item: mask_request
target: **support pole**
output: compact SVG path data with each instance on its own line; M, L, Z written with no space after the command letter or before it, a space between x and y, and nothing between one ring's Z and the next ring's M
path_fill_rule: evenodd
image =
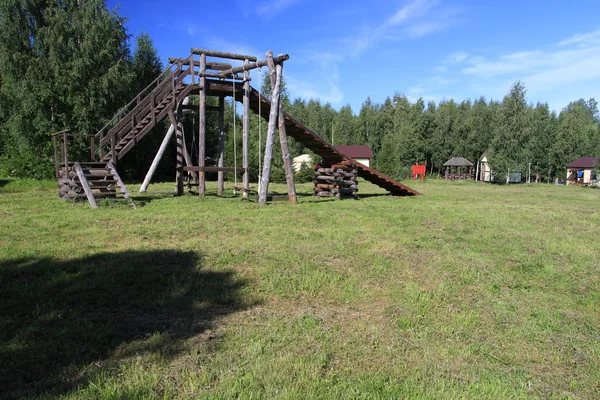
M198 167L205 167L205 146L206 134L205 130L206 126L206 93L207 85L205 76L201 75L199 79L200 83L199 100L199 127L198 146L199 148ZM199 172L199 193L200 197L205 197L205 172L201 169ZM206 54L202 53L200 57L200 71L203 75L206 71Z
M243 184L244 190L242 195L244 199L248 199L249 178L248 163L249 165L248 156L249 151L248 144L249 136L250 116L249 112L250 100L249 96L250 90L249 80L249 71L244 71L243 98L243 136L242 159L244 172L243 177ZM244 63L246 67L249 63L249 61L247 58Z
M183 136L181 120L181 111L178 109L175 114L171 109L168 113L171 124L176 127L176 180L177 196L182 196L184 192L183 187Z
M271 104L268 127L267 138L264 157L264 161L259 194L258 204L262 205L266 204L268 189L272 157L272 150L274 139L274 134L277 121L280 97L281 74L282 68L279 63L276 67L276 83L272 91L272 95Z
M168 130L151 165L139 190L139 193L146 192L151 180L154 173L158 165L175 130L175 126L171 125ZM188 105L191 98L187 97L182 102L183 105Z
M185 165L188 167L193 167L190 154L187 148L186 142L185 139L185 134L184 130L181 131L184 133L183 138L183 157L184 155ZM188 172L189 177L193 178L195 183L197 184L198 182L197 173L192 171Z
M288 193L288 197L290 204L297 204L297 199L294 178L294 173L292 165L292 161L289 149L285 124L285 119L283 109L283 102L280 98L278 110L278 128L282 155ZM272 51L267 53L267 60L270 71L276 69L274 64ZM274 87L276 83L274 74L270 74L271 82L271 86Z
M218 120L219 130L219 148L218 167L221 168L224 166L224 146L225 142L224 121L224 97L220 95L219 100ZM221 196L223 195L224 187L224 171L218 171L218 195Z

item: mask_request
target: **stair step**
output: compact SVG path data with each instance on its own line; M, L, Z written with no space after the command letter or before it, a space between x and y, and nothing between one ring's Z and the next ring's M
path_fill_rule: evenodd
M85 170L84 172L84 176L90 180L89 178L103 178L107 176L112 176L112 174L110 171L106 171L102 170L103 171L96 171L89 173L85 173Z
M95 188L102 188L108 186L117 186L118 182L115 180L99 180L95 181L88 181L90 188L94 189Z

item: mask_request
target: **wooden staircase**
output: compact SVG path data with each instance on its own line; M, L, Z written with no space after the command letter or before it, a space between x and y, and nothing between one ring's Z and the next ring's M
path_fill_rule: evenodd
M130 194L111 161L105 162L70 163L65 167L61 168L61 172L59 178L59 197L66 199L82 199L86 197L92 208L98 208L96 199L107 198L130 198Z
M129 106L131 110L110 125L105 126L95 137L99 140L100 152L100 160L116 162L121 159L158 123L178 104L188 95L191 87L183 83L183 79L189 74L188 70L182 72L178 69L175 73L171 74L160 83L149 93L142 97L142 93L135 98L133 107L131 102Z

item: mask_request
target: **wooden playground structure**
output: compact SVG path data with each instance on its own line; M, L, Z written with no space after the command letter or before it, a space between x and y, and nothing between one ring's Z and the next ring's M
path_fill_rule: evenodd
M217 172L218 196L224 192L224 173L242 174L241 186L233 186L246 199L250 190L249 171L250 109L268 122L262 167L259 171L258 204L265 204L267 199L275 132L278 131L290 204L297 203L292 163L288 147L289 136L323 158L315 171L315 194L323 191L325 185L337 188L354 198L358 190L356 177L359 176L399 196L420 195L416 191L348 157L284 111L280 99L283 65L290 57L284 53L274 57L270 50L262 61L253 56L193 48L187 58L169 58L170 66L162 73L94 135L80 135L67 130L53 134L56 176L59 182L59 197L64 198L87 198L92 207L96 207L96 197L130 197L114 166L164 118L168 117L171 124L140 190L146 190L154 171L173 135L176 143L176 195L184 195L184 174L191 175L198 186L198 196L206 197L206 172ZM242 103L242 166L237 167L237 156L233 155L235 166L224 166L225 137L224 126L224 102L227 97ZM207 165L206 144L207 133L206 116L207 111L219 112L218 152L217 165ZM197 165L192 164L193 159L185 144L182 117L184 111L197 113L198 126L197 141ZM272 90L270 100L250 86L250 70L267 67ZM74 138L89 140L89 162L69 160L69 142ZM207 106L208 96L218 97L218 106ZM324 170L330 174L332 182L325 182L319 178ZM192 95L198 98L197 105L190 105ZM234 67L232 63L242 61L243 65ZM234 134L236 114L234 110Z

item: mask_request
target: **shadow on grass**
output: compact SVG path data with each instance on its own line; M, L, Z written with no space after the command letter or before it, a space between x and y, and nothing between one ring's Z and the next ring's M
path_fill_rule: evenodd
M126 358L138 354L156 353L167 359L174 357L183 350L184 340L214 326L217 318L251 306L243 300L239 292L247 282L237 278L233 272L211 272L202 270L200 257L196 252L164 251L132 251L117 253L104 253L83 258L63 261L49 258L34 258L10 260L0 263L0 385L2 398L36 397L66 393L84 385L105 367L113 367Z
M4 179L0 179L0 188L1 188L8 184L11 181Z

